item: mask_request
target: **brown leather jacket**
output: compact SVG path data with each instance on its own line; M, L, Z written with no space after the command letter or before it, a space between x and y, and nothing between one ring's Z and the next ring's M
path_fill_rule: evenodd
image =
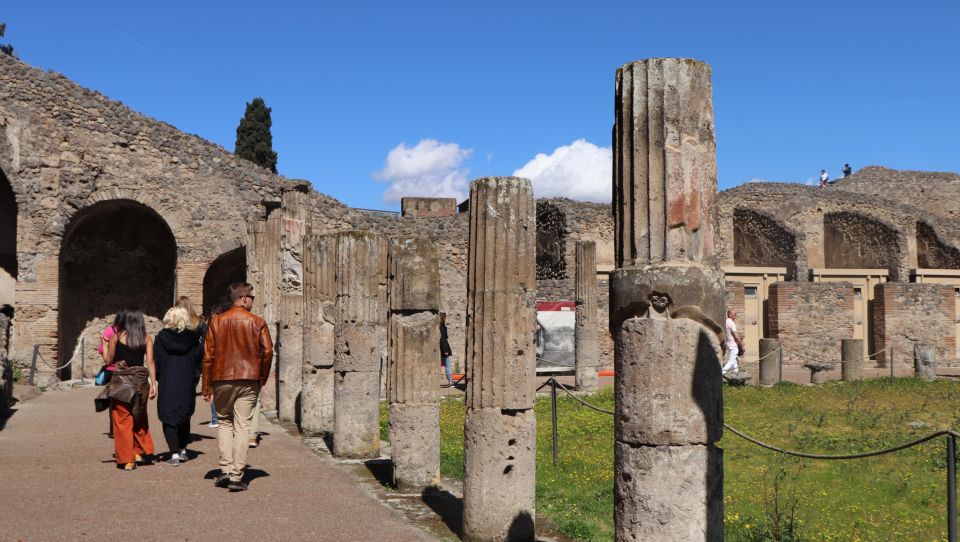
M212 394L212 382L226 380L258 380L261 387L266 383L272 362L273 350L269 328L264 320L241 307L234 306L226 311L212 318L205 338L202 374L202 394L207 395Z

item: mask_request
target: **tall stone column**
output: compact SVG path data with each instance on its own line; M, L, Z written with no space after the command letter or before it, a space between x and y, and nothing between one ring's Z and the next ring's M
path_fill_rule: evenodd
M334 437L333 454L338 457L355 458L378 457L380 448L379 423L380 372L384 353L383 337L387 310L386 299L386 277L387 243L382 236L366 231L350 231L338 233L336 253L336 314L334 352L335 385L334 392Z
M510 177L490 177L472 181L470 193L467 288L467 313L465 451L463 534L466 541L525 541L534 539L535 503L536 418L533 409L535 397L535 353L534 336L536 283L535 274L535 210L531 183L525 179Z
M264 215L251 217L248 221L247 272L248 279L254 287L256 301L253 311L263 317L270 329L271 337L276 341L278 337L277 326L279 315L280 275L281 227L281 213L279 209L264 209ZM261 407L266 411L275 411L277 407L277 372L278 348L274 348L274 357L268 379L259 396Z
M280 330L277 340L280 344L278 356L278 416L281 421L299 422L300 396L302 385L303 340L303 241L308 227L309 211L306 193L298 191L287 191L282 194L281 220L280 283Z
M301 432L309 434L332 434L334 415L334 353L335 297L336 234L320 235L311 234L306 237L304 244L304 324L303 347L303 382L301 394Z
M651 59L623 65L616 73L613 205L617 270L611 275L610 326L615 338L616 402L615 433L615 535L617 541L660 541L723 540L722 451L714 445L722 435L722 389L718 351L724 308L724 284L715 253L717 187L710 68L704 63L687 59Z
M575 376L576 389L584 391L595 391L598 386L598 373L599 355L597 309L596 246L594 241L577 241L575 245L575 263L576 267L575 280L576 312L575 337L575 357L576 361Z
M387 385L389 401L389 431L392 454L394 483L399 492L418 493L439 483L440 475L439 389L436 370L440 359L438 314L440 298L439 260L436 246L425 238L392 238L389 243L388 266L388 283L390 310L389 325L389 364Z

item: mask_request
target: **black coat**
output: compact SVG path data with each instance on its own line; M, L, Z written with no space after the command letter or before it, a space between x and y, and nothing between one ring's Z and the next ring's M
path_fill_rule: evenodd
M164 424L179 425L187 422L194 413L196 400L195 392L196 384L195 375L202 362L202 348L198 331L188 329L178 332L168 329L162 329L154 341L154 358L156 366L158 385L158 394L157 401L158 416Z

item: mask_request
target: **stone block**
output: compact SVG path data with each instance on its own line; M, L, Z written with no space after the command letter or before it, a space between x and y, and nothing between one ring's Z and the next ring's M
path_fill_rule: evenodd
M723 541L723 450L707 445L679 446L633 446L620 442L615 442L614 520L616 540L624 542L656 542Z
M401 200L401 215L404 217L416 218L437 217L454 216L457 212L456 198L403 197Z
M723 333L722 325L725 320L725 286L722 273L713 269L692 265L650 265L642 267L617 269L610 275L610 312L609 325L613 335L625 319L643 315L651 311L667 313L671 316L696 319L716 333Z
M394 484L398 491L405 493L419 493L429 487L436 487L440 481L439 463L440 459L440 444L439 421L440 409L438 401L431 404L390 404L389 409L389 431L392 456Z
M412 315L392 314L390 320L390 349L387 387L390 403L433 403L440 399L440 391L437 385L437 374L440 357L439 344L439 317L433 312L422 312Z
M372 372L379 373L381 365L383 352L383 333L381 325L374 324L341 323L336 326L334 345L334 368L338 371L363 372Z
M356 323L385 323L387 313L386 292L387 244L385 238L378 234L363 230L354 230L339 233L337 238L335 287L336 291L337 322Z
M380 450L379 401L380 379L379 372L352 372L336 371L334 393L334 436L333 455L342 458L369 458L378 457Z
M306 366L319 367L332 367L334 363L335 326L331 323L327 322L320 324L316 324L304 329L304 340L303 363Z
M300 429L303 434L333 434L334 428L334 389L335 373L332 367L316 367L308 365L303 365L303 387L301 393Z
M437 311L440 305L440 283L437 247L430 239L416 237L390 238L389 244L388 265L389 300L391 311Z
M535 503L536 419L534 410L504 410L493 408L467 409L465 421L464 450L464 541L517 541L534 539Z
M716 352L716 339L712 333L696 322L687 319L657 320L645 318L633 318L624 322L618 335L615 368L617 376L615 432L617 441L638 445L671 445L704 444L716 442L722 435L723 404L720 365Z

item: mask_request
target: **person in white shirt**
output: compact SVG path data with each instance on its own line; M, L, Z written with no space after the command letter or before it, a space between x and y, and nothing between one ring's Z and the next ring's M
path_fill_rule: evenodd
M829 184L829 175L825 170L821 170L820 179L820 185L821 187L826 186Z
M727 352L727 360L722 369L722 373L725 377L729 372L735 374L739 372L738 362L737 358L742 348L742 343L737 331L737 327L735 321L737 314L733 309L727 310L727 317L725 323L725 345Z

